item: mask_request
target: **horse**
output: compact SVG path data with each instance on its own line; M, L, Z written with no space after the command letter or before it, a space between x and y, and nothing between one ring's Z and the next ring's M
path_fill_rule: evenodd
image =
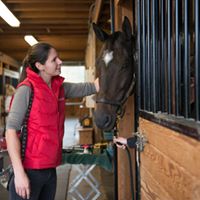
M106 33L105 31L100 28L97 24L93 23L93 29L97 38L104 43L100 51L100 54L96 62L97 74L99 78L99 83L100 89L96 97L96 107L94 111L94 121L97 127L104 131L110 131L115 127L118 116L122 117L124 108L123 106L128 98L133 92L134 87L135 83L135 72L133 64L134 64L134 57L133 53L134 47L133 47L135 39L132 33L132 30L130 22L128 18L124 16L124 20L122 24L122 31L117 31L111 34Z

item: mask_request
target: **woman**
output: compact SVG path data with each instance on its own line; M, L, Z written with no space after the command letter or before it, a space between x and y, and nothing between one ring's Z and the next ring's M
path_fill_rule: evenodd
M14 177L11 181L9 187L9 193L10 199L52 200L54 199L56 190L56 167L61 163L62 141L64 132L65 106L65 98L81 97L95 93L99 90L98 79L93 83L81 83L77 84L67 83L63 83L64 78L60 77L62 61L60 59L54 47L46 43L38 43L30 48L23 62L23 69L18 87L14 96L7 121L6 130L6 135L7 147L14 171ZM20 152L21 146L16 132L20 129L26 113L32 91L33 93L33 101L28 121L28 136L24 160L22 163Z

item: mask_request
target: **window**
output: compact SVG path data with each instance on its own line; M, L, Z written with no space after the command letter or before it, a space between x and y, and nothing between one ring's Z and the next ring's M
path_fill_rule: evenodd
M81 82L85 82L85 66L81 65L82 66L70 66L64 65L63 67L62 65L61 72L61 76L65 78L65 81L63 82L71 82L76 83Z

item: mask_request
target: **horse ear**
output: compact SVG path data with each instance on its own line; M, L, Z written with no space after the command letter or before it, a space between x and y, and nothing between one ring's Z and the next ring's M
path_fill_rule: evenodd
M127 16L125 16L124 19L122 26L122 29L124 33L125 33L128 39L131 39L132 35L132 29L131 24Z
M93 29L98 39L103 42L110 36L100 28L99 29L99 25L98 27L95 23L92 23L93 27Z

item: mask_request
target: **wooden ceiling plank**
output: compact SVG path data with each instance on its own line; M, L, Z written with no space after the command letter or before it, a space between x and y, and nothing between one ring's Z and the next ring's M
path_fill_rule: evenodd
M53 36L39 35L41 36L37 36L38 41L49 42L53 44L54 45L59 47L59 49L67 49L76 50L81 49L81 50L85 49L86 45L86 40L87 36L80 38L82 37L73 37L75 36L67 37L57 36ZM24 49L28 45L23 38L24 37L10 37L8 36L4 38L2 37L0 37L0 44L1 42L0 50L3 51L5 50L16 51L16 48ZM12 43L16 45L13 46L7 45L8 43Z
M9 4L16 3L18 4L19 3L27 4L34 3L38 4L41 3L41 0L4 0L6 4L7 3ZM93 3L93 0L56 0L56 1L58 4L63 3L77 3L88 4ZM55 0L42 0L42 2L50 3L54 3L55 5Z
M47 11L72 11L70 12L74 11L79 12L84 11L88 11L89 9L89 5L82 4L72 5L74 4L65 5L54 3L56 4L50 4L46 5L45 3L41 4L37 4L29 5L24 4L10 5L10 9L14 12L20 12L35 11L39 11L43 10L44 12Z
M63 29L68 29L68 28L70 29L89 28L84 25L86 24L68 24L64 26L60 24L54 24L56 25L49 24L45 24L45 26L49 27L47 28ZM20 24L20 29L39 29L44 28L44 26L40 24L22 24L21 26ZM16 29L11 28L13 27L2 25L1 28L4 29L9 29L10 31L13 30L18 30Z
M69 34L73 34L77 35L81 32L82 35L86 36L88 35L88 31L87 30L83 31L81 30L80 32L79 30L75 31L74 30L70 31L56 31L52 30L48 33L46 33L46 35L53 36L63 36L67 37L65 36ZM23 31L25 32L21 32L17 34L15 33L9 33L11 32L6 33L8 35L12 36L19 35L20 37L20 34L23 38L24 35L35 35L33 36L37 37L37 35L41 35L44 34L44 31ZM4 34L0 33L0 36L5 34L5 33Z
M83 12L85 11L81 12L82 11L76 12L69 12L63 11L65 12L56 11L50 12L42 11L38 11L34 12L30 11L31 12L20 12L18 15L19 18L71 18L75 19L84 18L88 18L88 12Z
M83 63L84 59L84 51L73 51L69 50L71 51L58 51L59 56L63 62L70 61L82 61ZM24 51L20 51L16 52L16 51L12 53L8 52L12 58L16 58L15 59L20 61L21 63L22 61L25 56L27 52L28 48Z
M78 16L76 12L56 12L58 11L54 12L48 12L36 11L34 12L21 12L18 14L16 13L20 19L29 18L57 18L55 19L60 18L77 19L88 19L88 12L83 12L85 11L79 12Z
M29 18L31 19L24 19L20 21L22 25L23 24L86 24L86 25L88 24L88 20L86 19L57 19L53 18L45 19L36 20Z

